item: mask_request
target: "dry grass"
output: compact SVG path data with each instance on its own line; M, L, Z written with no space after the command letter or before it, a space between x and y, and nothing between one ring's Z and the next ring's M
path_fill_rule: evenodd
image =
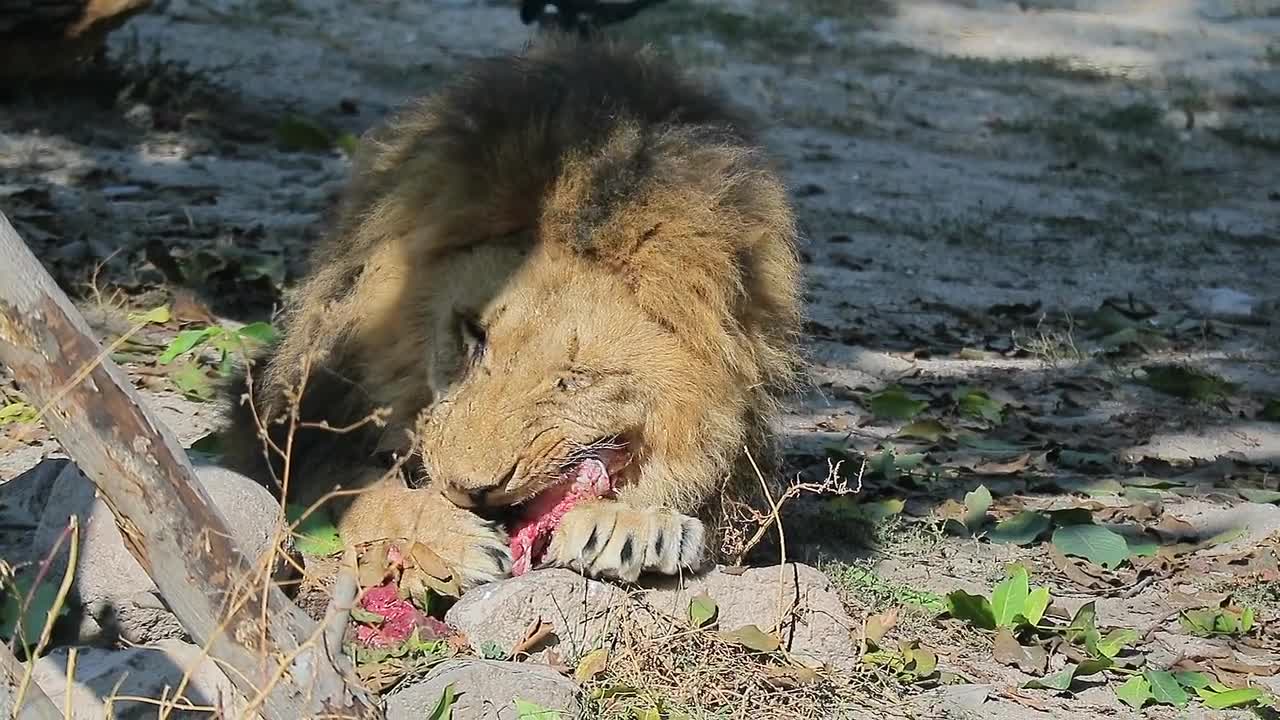
M697 720L705 718L761 720L803 718L840 718L868 709L872 698L883 696L884 687L874 674L814 667L780 649L773 652L759 652L723 638L715 628L694 629L686 619L673 617L633 594L617 611L618 620L601 646L608 656L603 671L584 684L587 717L612 720L658 717Z

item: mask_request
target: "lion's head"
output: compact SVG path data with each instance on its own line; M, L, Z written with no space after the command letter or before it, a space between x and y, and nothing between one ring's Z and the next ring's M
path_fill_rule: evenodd
M431 360L437 400L419 430L424 468L460 506L480 509L518 505L581 476L582 463L595 460L621 495L695 512L728 473L743 442L756 438L777 392L792 380L798 299L793 223L780 182L758 164L752 150L703 128L668 130L657 137L623 125L604 146L569 160L545 198L536 226L517 240L485 244L444 254L438 270L447 287L432 294L436 345ZM495 267L511 270L497 282Z

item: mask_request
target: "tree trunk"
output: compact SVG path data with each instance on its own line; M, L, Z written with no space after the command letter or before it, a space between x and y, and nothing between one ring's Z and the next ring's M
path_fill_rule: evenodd
M225 521L195 477L187 456L173 435L142 404L125 376L95 341L85 321L0 212L0 362L7 366L33 405L46 409L42 418L65 450L97 487L115 517L130 552L146 570L185 629L214 658L232 669L226 675L272 720L297 720L301 718L379 718L382 713L364 691L349 687L337 667L339 649L326 650L322 630L263 577L266 568L256 568L235 545Z

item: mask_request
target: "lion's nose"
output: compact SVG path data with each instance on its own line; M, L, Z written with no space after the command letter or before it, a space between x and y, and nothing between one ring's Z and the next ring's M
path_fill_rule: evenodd
M474 480L447 483L446 492L453 502L460 507L471 509L478 509L493 504L494 499L504 494L516 471L516 463L513 462L509 467L491 479L488 483L478 486Z

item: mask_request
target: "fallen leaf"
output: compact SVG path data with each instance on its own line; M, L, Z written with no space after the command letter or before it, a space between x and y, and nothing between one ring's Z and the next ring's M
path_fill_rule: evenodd
M1138 711L1148 701L1152 699L1151 687L1149 682L1143 675L1133 675L1115 690L1116 696L1123 702Z
M1280 490L1273 490L1250 488L1240 488L1236 490L1244 499L1254 503L1267 504L1276 504L1280 503Z
M1085 589L1099 589L1107 587L1107 583L1087 573L1074 561L1069 558L1054 546L1050 545L1049 550L1050 559L1058 570L1074 583Z
M712 623L718 612L718 607L715 601L704 591L691 598L689 609L690 621L694 628L700 628Z
M580 683L586 683L606 670L609 658L607 649L601 648L587 653L579 662L574 672L574 678Z
M1265 693L1257 687L1250 687L1217 692L1208 695L1202 694L1201 698L1206 706L1212 709L1225 709L1247 705L1265 697Z
M992 399L989 394L983 391L969 388L960 388L952 394L962 414L978 417L996 424L1002 420L1004 411L1004 404L997 400Z
M991 606L986 597L971 595L961 589L948 593L946 597L947 611L954 618L964 620L981 629L995 630L997 626Z
M718 633L719 637L723 640L741 645L749 649L761 652L772 652L780 648L780 639L772 633L766 633L759 629L756 625L750 624L729 632Z
M548 709L538 704L518 698L514 700L516 712L516 720L562 720L564 713L561 711Z
M764 671L770 684L783 689L793 689L818 683L822 679L820 674L814 669L796 666L779 667L775 666L765 666Z
M1157 703L1173 705L1177 707L1185 707L1189 699L1185 691L1172 674L1166 671L1146 670L1143 675L1150 684L1152 696Z
M992 543L1023 545L1032 543L1050 528L1051 523L1049 517L1034 511L1022 511L1018 515L997 524L986 536Z
M530 652L554 633L555 627L538 617L525 628L523 639L514 645L510 654L513 657Z
M1235 385L1206 372L1188 367L1168 365L1150 365L1143 368L1144 376L1139 378L1141 382L1160 392L1184 399L1202 402L1212 402L1224 399L1235 390Z
M1007 627L1003 627L997 632L994 642L993 650L994 658L1003 664L1017 667L1022 671L1028 674L1042 674L1046 668L1048 657L1043 647L1037 646L1024 646L1019 643Z
M1029 453L1024 453L1011 460L1004 462L991 461L978 464L973 467L973 472L984 475L1004 475L1017 473L1026 469L1031 463L1033 455Z
M868 616L865 624L864 637L872 644L879 645L885 633L896 625L897 619L897 608L888 610L884 613Z
M1065 554L1086 558L1091 562L1105 568L1115 569L1129 557L1129 549L1124 537L1104 527L1090 524L1081 524L1057 528L1052 537L1053 544Z
M338 531L325 508L314 508L306 517L301 517L309 508L289 503L286 507L286 520L294 525L295 545L299 552L316 557L325 557L342 552L344 546ZM379 584L375 582L369 585Z
M963 519L964 526L973 534L985 523L986 514L992 503L992 495L985 485L979 485L976 489L966 494L964 499L965 513Z
M929 406L927 402L914 399L901 386L891 386L870 396L870 409L876 417L884 419L905 421L909 420Z
M941 423L932 419L926 419L913 422L903 427L897 435L902 438L915 438L931 442L936 442L942 438L948 436L950 431Z

